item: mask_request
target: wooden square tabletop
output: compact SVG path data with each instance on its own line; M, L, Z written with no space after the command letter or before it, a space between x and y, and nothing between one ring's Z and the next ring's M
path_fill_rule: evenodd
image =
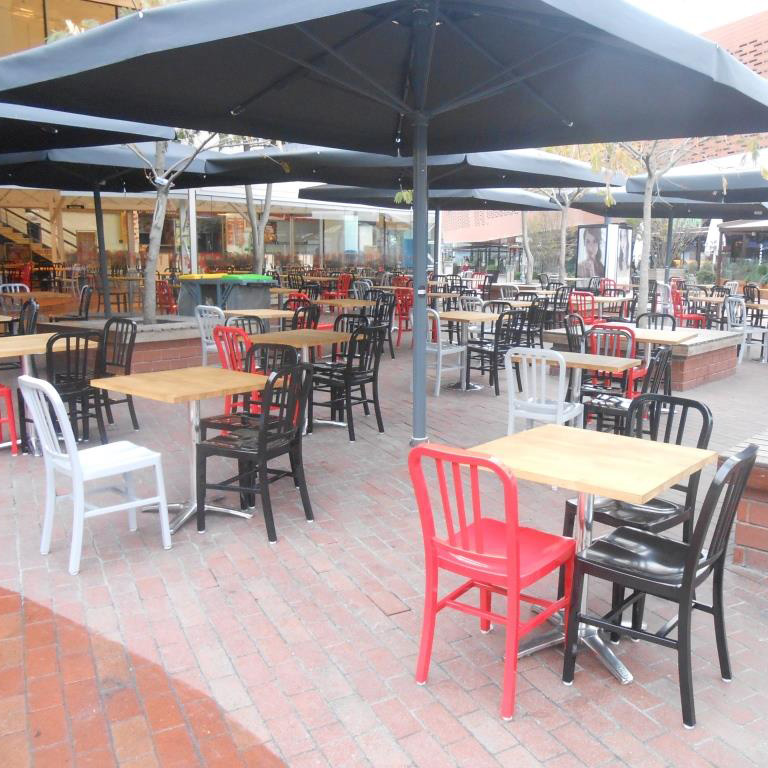
M253 309L228 309L224 310L224 314L229 317L233 316L254 317L267 320L276 319L290 319L294 316L294 311L271 308L255 308Z
M35 334L11 336L0 337L0 359L5 358L13 358L28 355L40 355L45 354L47 342L50 337L54 335L53 333L43 333L39 334Z
M298 349L320 345L349 342L351 334L344 332L328 330L308 329L291 329L293 330L277 331L260 334L256 334L249 336L253 341L259 343L282 344L288 345Z
M558 351L563 357L565 361L567 369L575 369L601 371L612 373L620 373L642 365L642 361L639 359L580 353L567 351ZM519 361L520 358L512 358Z
M0 323L6 323L11 322L14 318L10 316L0 314Z
M216 367L188 367L188 368L132 374L91 380L91 385L98 388L170 404L181 404L211 398L263 390L268 379L265 375L228 370Z
M471 323L494 322L498 319L499 315L491 313L472 311L452 310L439 313L441 320L463 323Z
M375 307L377 302L373 300L359 299L353 298L338 298L337 299L321 298L314 300L314 303L342 309L351 309Z
M642 504L717 459L717 452L559 425L546 425L472 447L472 451L488 455L508 467L518 478L579 492L596 494L630 503Z

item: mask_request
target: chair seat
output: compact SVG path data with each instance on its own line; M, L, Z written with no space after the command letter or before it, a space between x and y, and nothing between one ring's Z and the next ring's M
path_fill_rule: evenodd
M436 354L439 350L443 356L453 354L463 354L467 350L466 346L461 346L448 343L435 343L427 341L425 350L428 353Z
M577 555L579 560L593 566L604 567L613 573L620 573L632 578L640 579L667 587L678 588L682 586L686 558L688 554L689 545L656 534L629 527L621 527L593 542L588 548ZM697 576L703 576L707 570L706 566L699 569Z
M688 518L688 513L684 504L657 498L651 499L645 504L633 504L597 496L594 502L594 519L598 522L614 526L629 526L654 533L658 533L680 524ZM569 512L574 513L577 509L577 499L573 498L566 501Z
M516 418L526 418L536 420L554 420L556 416L558 405L558 401L547 399L543 402L533 402L519 398L515 398L514 407L514 414ZM565 421L570 421L581 413L583 407L581 403L572 403L567 401L562 403L562 416Z
M162 454L127 441L106 444L85 449L79 451L79 457L85 481L111 476L136 469L154 465L160 460ZM69 463L54 460L55 466L69 474Z
M540 530L520 526L518 532L520 585L522 589L537 581L558 565L567 561L575 551L575 542L572 538L550 534ZM440 567L461 573L478 572L488 579L488 583L503 585L507 580L506 559L501 564L492 566L452 553L439 550ZM507 550L507 527L504 521L487 518L482 518L479 530L475 522L466 527L473 547L478 533L481 533L484 554L505 557Z

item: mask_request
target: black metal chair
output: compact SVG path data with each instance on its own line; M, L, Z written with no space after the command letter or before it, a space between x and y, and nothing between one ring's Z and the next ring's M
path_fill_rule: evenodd
M295 309L291 322L291 329L312 329L317 328L319 322L321 309L319 305L313 304L309 304Z
M88 320L93 289L87 284L81 287L79 295L79 300L78 313L74 315L65 315L53 317L50 319L56 322L65 321L73 321Z
M23 303L19 316L13 319L8 324L8 335L26 335L36 333L39 310L39 304L33 299L29 299ZM21 368L21 364L19 360L13 360L9 361L0 361L0 371L5 370L16 370ZM19 390L19 397L21 402L21 394Z
M686 727L693 727L696 723L691 660L691 621L694 608L713 616L721 678L726 681L732 680L724 617L723 583L727 546L737 509L757 454L757 446L751 445L722 464L711 483L689 542L679 542L636 527L621 527L594 542L576 556L562 679L567 684L573 683L580 624L587 624L615 635L627 635L634 639L644 640L676 650L683 721ZM656 633L644 630L634 619L632 628L621 625L621 613L642 603L647 594L676 605L676 615L664 623ZM609 612L599 617L579 610L585 576L611 582L615 594L631 590L629 597L612 606ZM707 605L696 599L696 591L712 576L712 605ZM677 639L668 636L676 627Z
M585 352L585 326L583 320L580 315L574 313L570 313L565 316L564 322L569 352Z
M131 365L137 331L136 321L126 318L113 317L106 322L103 329L100 347L100 356L97 374L99 379L119 375L127 375L131 373ZM107 390L101 390L102 400L106 414L108 423L114 424L112 407L121 404L127 404L133 428L138 431L139 427L132 396L128 395L121 399L113 399Z
M331 421L340 421L345 414L350 443L355 441L353 410L354 405L362 405L366 416L370 415L369 405L373 404L379 432L384 433L384 428L379 401L378 374L383 345L386 337L386 327L371 324L358 327L353 332L342 359L318 363L314 366L313 389L309 402L308 433L313 431L314 407L330 408ZM314 396L320 392L328 393L328 400L318 402ZM372 398L368 396L365 388L370 385L372 389Z
M638 316L635 321L636 327L641 328L659 330L676 330L677 324L676 320L674 316L666 313L651 312L649 313L644 313Z
M383 326L385 330L385 339L388 344L392 360L395 358L394 348L392 338L392 330L396 299L394 292L388 291L378 291L376 296L371 296L376 302L375 306L366 311L371 326ZM368 291L366 294L366 299L374 292Z
M230 316L226 321L226 325L241 328L249 335L254 335L266 333L266 326L264 321L260 317Z
M82 440L89 440L89 420L95 417L102 445L108 442L103 417L101 392L89 383L98 374L101 357L102 334L97 331L57 332L49 338L46 345L46 378L56 389L67 407L70 420L75 437L79 439L78 420L82 421Z
M494 386L495 394L500 395L500 378L499 373L504 367L504 356L509 349L519 346L525 346L524 339L528 310L509 310L501 313L495 322L493 336L483 335L475 339L469 338L467 345L466 368L466 386L470 387L470 370L478 370L484 375L487 368L489 372L489 385ZM521 386L519 371L515 363L518 385L519 389ZM473 358L479 358L479 365L472 365Z
M369 326L369 318L363 314L342 313L335 318L333 326L334 331L347 333L351 335L360 327ZM331 361L339 361L346 358L349 341L345 342L334 342L331 347L331 354L324 359Z
M208 436L209 423L201 422L201 439L196 448L197 506L197 531L205 531L205 499L208 490L231 491L239 494L241 509L245 510L255 504L255 494L259 492L269 541L276 542L277 538L271 504L269 485L282 477L292 477L300 492L306 519L311 522L313 516L304 471L302 453L302 435L307 404L312 385L312 366L304 363L285 367L271 373L259 400L260 412L256 418L247 411L230 416L226 431L212 437ZM213 456L235 459L238 464L237 474L222 481L212 483L207 476L207 460ZM270 462L287 454L290 461L290 469L269 467Z
M526 341L527 346L543 348L543 335L549 314L549 301L548 297L539 297L531 301L527 311L525 323Z
M557 287L554 296L548 307L545 325L546 329L559 328L563 326L568 311L570 298L573 288L562 284Z

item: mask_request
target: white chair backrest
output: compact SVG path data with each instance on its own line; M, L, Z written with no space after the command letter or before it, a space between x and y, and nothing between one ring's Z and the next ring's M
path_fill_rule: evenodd
M740 297L729 296L725 300L725 312L728 330L742 330L746 324L746 309L745 300Z
M665 314L671 306L671 286L665 283L658 283L657 287L658 305L657 310Z
M66 410L60 396L52 384L46 381L25 375L18 377L18 382L27 408L32 417L46 462L56 459L68 463L74 475L80 475L80 464L76 442ZM63 451L57 435L56 422L63 438L64 446Z
M459 306L461 311L483 311L483 302L481 298L477 296L464 295L459 297Z
M725 288L729 290L731 295L739 294L739 281L727 281L724 285Z
M518 288L514 286L502 286L499 288L500 294L501 299L516 299L518 295Z
M504 361L508 379L508 395L510 418L514 410L524 410L531 413L553 414L557 417L558 422L562 422L562 415L566 394L566 365L564 357L557 351L550 349L523 347L514 347L505 354ZM550 371L553 365L557 366L557 383L554 401L547 397L547 385L551 380ZM519 362L521 389L519 393L512 384L514 377L513 358L517 358Z
M204 343L209 344L214 344L213 335L213 329L219 325L225 325L225 316L223 310L216 306L208 305L198 305L195 309L195 313L201 337Z
M0 284L0 293L14 293L29 292L30 290L26 284L22 283L7 283L3 284Z

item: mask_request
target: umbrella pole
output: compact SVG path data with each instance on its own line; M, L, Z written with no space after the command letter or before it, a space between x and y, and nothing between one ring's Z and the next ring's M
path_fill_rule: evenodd
M99 255L99 268L102 292L103 296L105 317L111 317L112 314L111 309L110 290L107 257L105 244L103 214L100 189L95 186L93 194L96 223L97 240Z
M413 246L414 260L413 281L414 285L413 354L413 421L411 445L426 441L426 393L427 275L428 219L427 148L428 124L427 119L419 115L414 126L413 179L414 183L413 196L414 215L413 222Z
M434 243L433 250L433 265L435 276L438 276L442 272L440 247L441 231L441 217L439 208L434 208L434 218L433 239Z
M666 250L665 265L665 273L664 280L665 284L669 284L672 255L672 241L674 218L669 217L667 221L668 224L667 229Z

